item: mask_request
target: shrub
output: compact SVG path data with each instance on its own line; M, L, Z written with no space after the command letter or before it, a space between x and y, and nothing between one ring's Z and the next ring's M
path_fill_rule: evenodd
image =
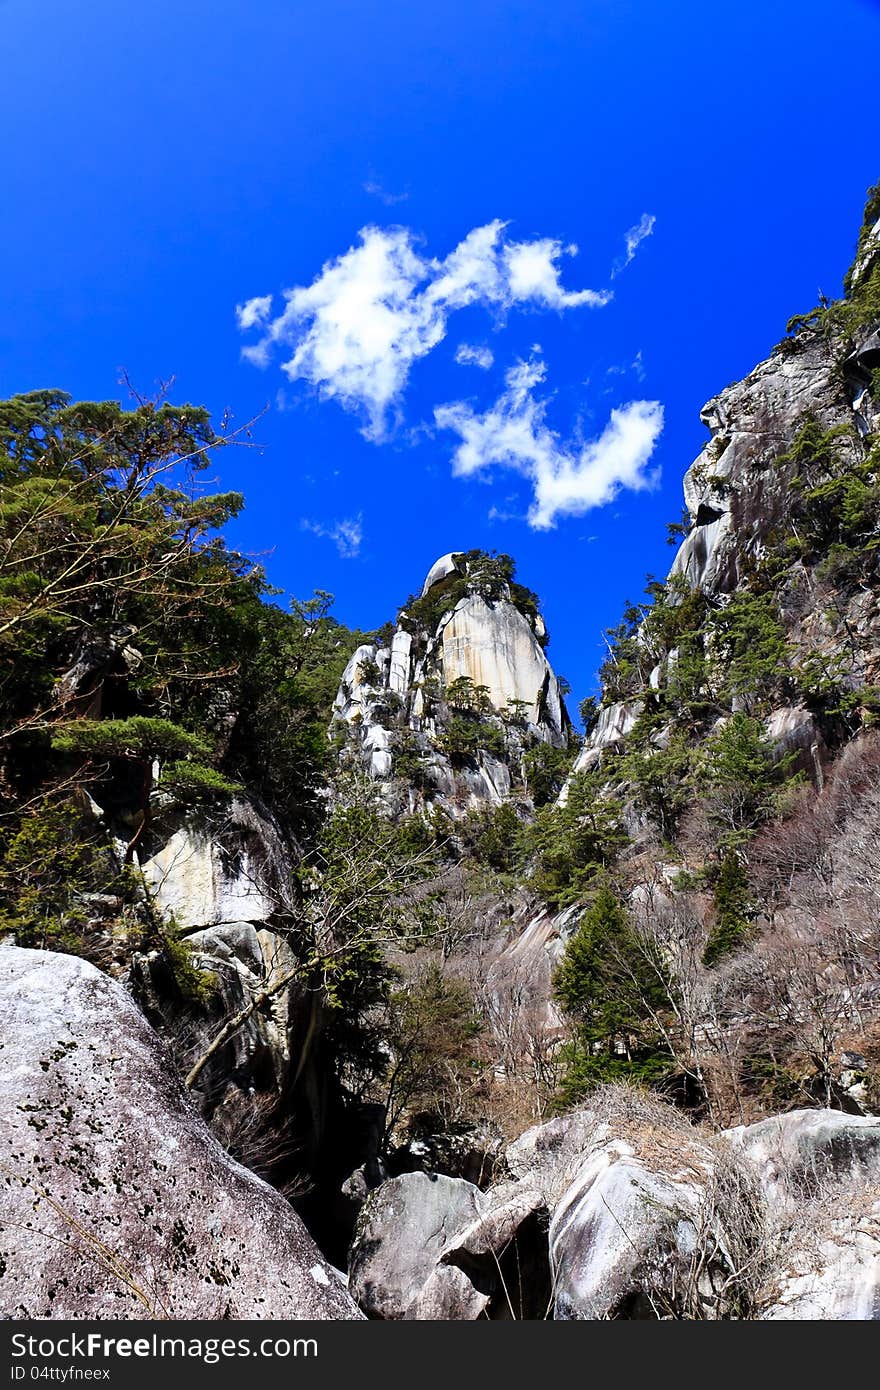
M713 901L715 917L703 954L703 964L711 968L741 947L747 939L755 915L751 906L747 873L740 856L732 850L726 853L720 864L713 886Z

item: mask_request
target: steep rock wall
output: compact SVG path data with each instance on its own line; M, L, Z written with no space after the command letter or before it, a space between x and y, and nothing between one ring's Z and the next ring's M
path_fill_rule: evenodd
M507 590L490 599L480 592L466 592L430 629L398 625L388 645L364 644L354 652L344 672L334 705L331 735L340 736L348 752L383 787L390 809L406 810L431 801L456 817L477 806L501 804L521 778L520 764L523 751L536 740L564 748L570 737L570 725L559 683L542 647L543 622L522 612ZM485 704L479 715L485 744L457 758L447 738L454 713L444 698L450 686L463 681L478 689ZM452 552L432 565L421 592L423 598L450 576L461 573L462 557Z

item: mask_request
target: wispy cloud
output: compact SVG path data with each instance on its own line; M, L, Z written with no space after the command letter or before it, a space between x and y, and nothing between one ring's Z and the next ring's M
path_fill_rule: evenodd
M423 257L411 229L368 226L360 231L358 244L325 265L311 284L284 291L282 309L273 317L265 296L247 301L236 311L242 331L257 328L262 336L243 349L243 356L257 366L267 366L276 352L292 350L281 366L290 380L304 380L328 398L365 417L364 434L375 441L386 437L389 416L397 410L413 364L431 352L444 338L450 313L476 304L502 314L516 306L560 311L583 306L601 306L610 300L610 291L566 290L560 282L562 257L574 255L577 248L549 238L513 242L507 235L507 223L497 220L472 230L444 260Z
M455 362L461 365L471 365L476 366L483 370L489 370L494 362L494 353L486 346L480 346L463 343L457 349L455 355Z
M376 180L370 179L363 183L363 190L387 206L392 206L408 200L410 194L406 192L395 194L388 191Z
M641 348L628 365L615 364L608 367L605 375L614 376L624 376L632 372L640 382L645 380L646 374Z
M625 254L616 262L612 271L612 279L632 262L638 248L644 240L652 235L657 217L653 214L643 213L639 221L625 233Z
M437 408L434 413L437 426L455 431L461 438L453 457L453 472L458 476L473 476L493 466L512 468L532 480L534 495L527 519L534 529L550 529L561 515L580 515L613 500L623 487L636 491L655 487L660 472L647 469L663 424L663 408L657 401L632 401L611 411L609 422L599 437L583 442L564 442L546 423L547 402L533 394L547 374L543 361L518 362L506 375L506 390L489 410L481 415L462 400Z
M333 541L341 558L346 559L356 558L359 554L363 538L362 517L360 513L356 518L343 519L329 526L304 518L301 522L301 529L308 531L317 536Z

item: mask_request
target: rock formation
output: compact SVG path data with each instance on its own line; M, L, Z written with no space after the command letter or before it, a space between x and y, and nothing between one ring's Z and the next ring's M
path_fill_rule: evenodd
M430 568L418 602L403 610L388 645L361 645L348 662L334 706L333 731L342 734L359 763L385 788L389 807L411 810L424 803L438 804L454 818L477 806L500 804L522 780L521 753L536 740L565 747L570 735L570 725L558 681L544 653L545 628L537 609L517 601L522 590L497 573L486 574L492 558L456 552L444 556ZM470 725L467 743L456 744L450 730L456 715Z
M711 1137L677 1118L673 1110L612 1091L600 1096L597 1109L580 1109L528 1131L504 1152L505 1175L487 1191L437 1175L409 1174L382 1184L368 1197L352 1247L352 1291L371 1316L462 1319L551 1316L559 1320L642 1318L859 1319L878 1316L880 1233L880 1134L876 1120L854 1119L833 1111L799 1111Z
M818 607L813 596L816 567L828 563L828 547L798 553L799 520L810 441L837 437L841 469L858 463L866 454L865 441L880 425L880 404L870 390L871 375L880 363L880 333L872 323L850 335L804 328L782 343L742 381L729 386L705 405L700 416L712 436L684 476L687 531L674 559L667 582L701 592L709 606L720 609L752 585L757 571L777 556L788 537L790 569L780 590L780 614L786 635L796 651L841 666L851 691L880 679L877 596L873 590L855 585L832 615ZM606 753L620 751L644 707L642 691L622 700L605 693L596 723L589 732L573 770L593 769ZM815 714L801 705L778 707L766 716L768 731L783 751L802 750L805 768L819 776L825 745ZM645 687L661 694L674 680L678 649L658 650ZM647 624L641 632L649 660L651 635ZM662 747L662 730L653 736ZM821 473L806 482L824 480Z
M0 1053L0 1119L4 1221L0 1239L0 1313L7 1318L354 1318L359 1315L334 1269L325 1262L287 1201L222 1151L182 1091L167 1053L122 986L77 957L5 946L0 949L0 1007L4 1022Z

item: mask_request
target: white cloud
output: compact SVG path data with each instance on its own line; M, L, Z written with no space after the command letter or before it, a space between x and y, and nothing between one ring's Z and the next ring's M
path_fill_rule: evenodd
M592 290L568 291L560 284L560 260L575 249L548 238L517 242L507 240L505 223L499 219L471 231L444 261L424 258L410 229L369 226L359 232L359 243L325 267L311 284L284 291L284 309L272 318L269 295L238 307L241 328L259 328L263 336L243 349L242 355L256 366L266 366L278 349L293 349L281 367L291 380L305 380L322 395L366 416L365 435L377 441L386 435L389 416L398 406L413 364L433 350L445 335L451 312L475 304L505 312L517 304L558 310L606 304L611 294Z
M557 263L563 251L558 242L547 239L508 245L503 252L511 292L514 299L521 300L532 299L551 308L562 309L584 305L603 306L612 298L610 291L599 292L588 289L575 292L565 291L559 283L559 267ZM575 255L578 247L572 245L564 249L564 254Z
M506 374L506 390L490 409L479 415L464 401L438 407L434 413L437 426L454 430L461 437L453 459L453 472L458 476L470 476L492 466L511 467L531 480L535 494L528 515L529 524L536 529L551 529L560 515L579 515L613 500L622 488L641 491L656 485L659 474L646 470L663 425L663 409L659 402L633 401L614 409L601 436L583 443L564 442L546 425L546 401L536 398L533 390L545 379L546 369L541 361L520 362Z
M364 191L378 199L387 206L392 206L405 201L409 199L409 192L404 192L399 194L395 194L388 191L375 179L369 179L363 185Z
M270 316L272 307L272 295L254 297L242 304L236 306L236 315L238 326L241 331L246 331L264 324Z
M625 232L625 255L615 263L612 273L612 279L629 265L633 259L640 244L648 237L652 235L656 221L655 214L642 213L639 222Z
M362 518L360 514L355 518L344 519L328 527L305 518L301 522L301 528L323 538L333 541L341 558L346 559L356 558L359 554L363 538Z
M489 370L494 362L494 356L491 350L486 346L473 345L462 343L457 349L455 355L455 362L461 365L471 365L476 366L483 370Z

